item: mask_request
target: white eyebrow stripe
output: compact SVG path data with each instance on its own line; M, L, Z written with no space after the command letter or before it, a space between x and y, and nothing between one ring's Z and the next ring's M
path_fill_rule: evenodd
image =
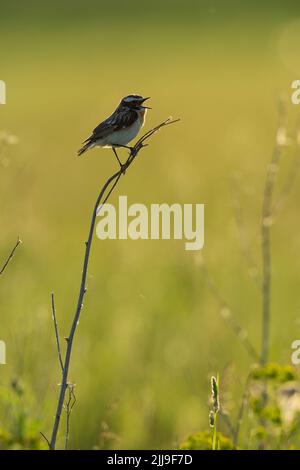
M141 99L141 97L137 96L129 96L125 98L124 101L129 102L135 101Z

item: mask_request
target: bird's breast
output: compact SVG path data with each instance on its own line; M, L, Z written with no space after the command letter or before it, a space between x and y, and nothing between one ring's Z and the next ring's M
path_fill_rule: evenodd
M127 127L124 127L114 132L108 136L103 140L102 146L123 145L127 145L131 140L135 138L141 128L141 123L139 119L136 119L133 124Z

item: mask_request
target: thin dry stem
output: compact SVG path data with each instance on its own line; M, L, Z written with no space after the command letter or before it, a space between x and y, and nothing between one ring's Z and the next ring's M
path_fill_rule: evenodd
M67 402L65 406L67 418L66 416L66 427L65 446L65 450L68 450L69 439L70 431L70 418L71 412L76 402L76 397L74 392L75 386L75 384L69 383L67 384L68 394L68 398Z
M17 241L15 245L10 253L8 257L4 263L0 271L0 275L2 275L10 262L12 259L14 255L16 250L18 247L22 242L20 238L18 237Z
M55 332L57 347L58 356L61 368L62 373L63 373L63 369L64 370L62 357L60 343L58 329L56 314L55 302L54 297L54 293L52 293L51 296L52 314Z
M244 387L241 402L238 413L236 425L233 436L233 443L235 448L238 444L238 439L244 413L244 412L248 397L248 393L249 385L251 374L248 374Z
M285 127L286 115L284 105L280 102L279 115L279 123L276 138L276 142L272 156L271 161L268 166L264 189L261 216L261 242L262 264L262 321L261 344L261 353L260 360L261 364L265 364L268 360L269 354L270 330L270 324L271 276L271 241L270 237L271 227L273 223L273 214L272 212L274 188L279 168L280 159L285 139L281 139L286 133Z
M99 212L99 206L104 204L116 186L121 177L133 162L141 149L146 145L143 143L162 128L178 121L169 118L144 134L137 142L131 151L129 156L126 162L120 170L107 179L96 200L92 214L89 230L88 238L85 244L85 254L78 298L74 316L69 335L66 339L67 345L65 357L63 365L62 381L60 389L50 444L50 449L53 450L55 449L60 420L65 398L65 394L68 387L68 376L71 358L72 349L75 332L78 324L83 304L83 299L86 292L86 280L92 242L96 219Z
M40 431L41 436L43 437L47 444L50 449L50 443L48 439L45 435L46 434L44 434Z
M271 287L271 250L270 231L272 223L272 214L271 209L273 192L275 180L275 175L277 172L280 155L280 148L277 146L274 151L268 170L267 175L264 193L261 222L261 230L262 242L261 246L262 250L262 319L262 332L261 355L261 363L264 364L268 361L270 328L270 309Z
M269 354L270 332L270 323L271 309L270 305L271 299L271 239L270 235L275 216L283 206L295 183L300 161L299 144L299 122L297 123L296 132L296 148L294 158L288 176L281 192L275 204L273 204L274 187L279 169L281 154L284 146L289 141L286 137L286 112L283 102L279 109L279 122L276 139L276 144L272 156L271 161L268 167L265 185L261 217L261 240L262 262L262 326L261 349L261 356L260 360L261 364L265 364L268 360Z

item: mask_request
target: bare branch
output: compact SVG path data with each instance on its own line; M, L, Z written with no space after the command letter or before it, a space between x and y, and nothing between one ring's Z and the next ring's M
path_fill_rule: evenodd
M41 431L40 433L41 435L45 440L50 450L50 443L48 439L45 435L45 433L44 435Z
M63 374L63 370L64 370L62 357L60 343L58 329L57 321L56 316L56 310L55 306L54 293L51 293L52 314L52 316L54 325L57 348L58 356L62 372Z
M162 128L178 121L168 118L157 126L147 132L140 138L132 149L126 162L121 169L110 177L108 179L100 191L95 203L91 218L88 237L85 243L85 251L80 286L77 303L73 320L68 338L66 338L67 342L67 348L63 366L62 381L60 389L50 444L50 449L53 450L55 449L61 414L64 403L66 391L68 387L68 376L72 350L73 341L83 304L83 299L86 292L86 280L92 242L96 219L99 211L108 198L116 186L121 177L133 162L141 149L146 145L143 143Z
M0 275L2 275L4 272L9 263L12 259L14 255L16 250L18 247L22 242L20 238L18 236L18 239L16 243L8 257L2 267L0 271Z

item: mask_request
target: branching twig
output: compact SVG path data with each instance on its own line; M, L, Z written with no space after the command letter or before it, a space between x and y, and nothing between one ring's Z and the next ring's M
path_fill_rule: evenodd
M22 242L20 238L18 236L18 239L16 243L8 257L2 267L0 271L0 275L2 275L4 272L9 263L13 257L15 253L15 252L18 247Z
M62 374L64 369L62 357L60 343L58 329L57 321L56 316L56 311L54 297L54 293L51 293L52 314L53 318L54 327L55 331L55 335L56 339L58 356L61 368Z
M67 418L66 419L66 427L65 446L65 450L69 449L68 448L70 429L70 418L71 412L76 402L76 397L74 392L75 384L69 383L67 384L68 392L68 398L67 402L65 406Z
M61 414L65 399L65 395L68 385L68 376L74 337L82 308L83 299L86 292L86 280L92 242L96 219L99 212L98 208L104 204L115 187L125 170L131 165L141 149L145 146L144 142L163 127L179 121L169 118L151 130L150 130L139 139L131 151L129 156L126 162L121 169L110 177L103 186L96 200L92 214L89 231L88 238L84 245L86 245L81 279L77 304L69 335L66 339L67 341L67 347L63 366L62 381L60 389L50 444L50 449L53 450L55 449ZM107 195L104 194L108 191Z
M46 434L44 434L40 431L41 436L43 437L47 444L50 449L50 443L48 439L45 435Z

